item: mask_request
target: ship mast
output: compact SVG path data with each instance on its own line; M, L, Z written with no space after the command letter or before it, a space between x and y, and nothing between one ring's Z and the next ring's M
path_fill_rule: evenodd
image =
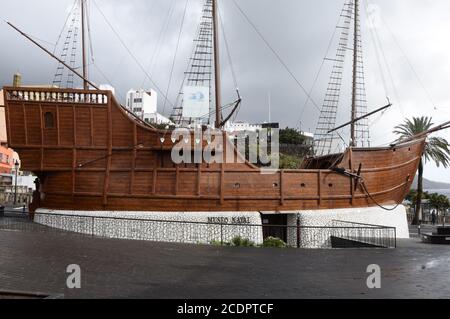
M221 104L221 86L220 79L221 81L220 68L219 43L218 15L218 11L217 0L212 0L212 11L213 23L214 45L214 62L215 84L215 102L216 106L215 115L216 113L215 126L216 128L220 128L222 123Z
M81 19L82 39L82 50L83 80L83 84L84 90L88 90L89 89L88 78L88 73L86 59L87 59L86 44L85 34L86 14L86 7L85 9L86 0L80 0L81 2Z
M351 117L351 135L350 146L355 148L356 144L356 138L355 129L356 121L355 121L357 114L357 88L358 82L357 84L358 73L357 75L358 69L358 54L359 36L360 38L359 31L359 0L354 0L354 35L353 58L353 77L352 94Z

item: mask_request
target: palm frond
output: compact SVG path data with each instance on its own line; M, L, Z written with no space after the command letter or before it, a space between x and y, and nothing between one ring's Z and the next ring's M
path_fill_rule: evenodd
M450 145L446 139L438 137L431 137L427 139L423 156L425 162L433 161L438 167L442 165L444 168L450 167ZM395 127L394 134L398 135L400 139L408 138L429 130L434 124L431 117L424 116L420 117L414 117L411 119L405 119L405 122Z

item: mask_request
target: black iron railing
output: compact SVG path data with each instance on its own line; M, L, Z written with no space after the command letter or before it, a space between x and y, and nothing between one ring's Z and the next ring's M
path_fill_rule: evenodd
M368 245L369 246L387 248L396 248L396 227L390 227L377 225L373 225L346 221L333 220L332 223L333 227L331 236L346 241L355 242Z
M162 220L135 218L113 217L43 213L35 213L33 222L29 219L27 214L7 211L0 219L0 230L6 230L10 229L27 231L70 232L90 236L127 239L183 243L229 245L242 241L251 246L263 246L269 234L277 234L284 242L287 247L310 248L376 247L381 248L396 248L396 228L363 224L341 221L333 221L330 226L294 226L278 225L215 223L192 221Z

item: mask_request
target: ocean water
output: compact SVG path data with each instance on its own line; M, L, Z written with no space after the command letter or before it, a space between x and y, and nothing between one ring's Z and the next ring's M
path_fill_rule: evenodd
M450 189L427 189L426 191L430 193L436 193L440 194L445 195L450 199Z

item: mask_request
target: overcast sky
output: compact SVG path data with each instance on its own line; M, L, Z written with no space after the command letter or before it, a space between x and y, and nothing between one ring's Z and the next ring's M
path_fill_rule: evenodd
M363 31L363 42L369 110L386 105L386 94L395 105L382 116L371 117L372 145L385 145L395 138L392 133L393 128L407 117L427 115L433 117L435 124L450 120L450 98L447 87L450 79L449 39L450 35L450 0L363 0L361 11ZM155 88L151 83L108 25L97 7L103 12L138 61L147 71L156 85L165 92L167 88L186 0L89 0L91 29L95 65L90 65L90 78L97 83L109 83L116 88L118 98L122 100L129 88ZM314 131L320 113L311 102L305 106L306 95L246 21L231 0L221 0L220 4L222 20L243 101L237 120L256 122L267 121L269 117L268 96L270 91L272 102L271 121L278 121L283 126L300 127L308 131ZM294 75L307 90L311 89L328 47L345 0L236 0L270 44L279 54ZM0 0L1 8L0 17L13 23L38 39L52 51L74 0ZM57 63L14 31L2 21L0 25L1 54L0 65L0 86L9 85L15 71L22 74L24 84L47 84L52 82ZM192 47L204 0L188 0L188 8L175 61L174 75L168 96L171 102L175 101ZM227 54L224 49L221 53L222 67L224 104L236 100ZM318 106L322 104L331 67L330 63L326 62L311 96ZM427 165L425 176L434 180L450 182L450 171ZM342 123L349 119L349 79L348 77L337 122ZM157 43L172 3L174 8L161 46ZM159 99L159 111L169 115L172 107ZM377 57L374 39L378 36L382 48ZM327 57L334 57L334 44ZM450 132L439 133L450 140ZM342 133L348 140L348 132ZM225 47L222 37L221 48Z

